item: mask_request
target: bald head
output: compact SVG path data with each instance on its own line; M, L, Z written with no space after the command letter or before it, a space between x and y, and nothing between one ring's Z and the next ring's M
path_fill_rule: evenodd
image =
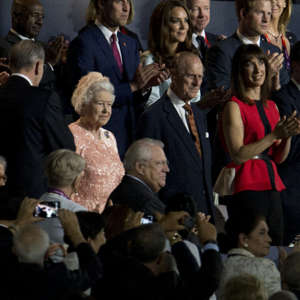
M43 7L39 0L14 0L12 4L11 12L12 22L12 28L18 33L28 38L36 38L38 35L43 25L44 13Z
M204 69L201 61L198 55L191 52L180 52L175 57L173 66L171 74L172 80L171 88L176 95L183 101L187 102L196 97L197 97L202 82Z

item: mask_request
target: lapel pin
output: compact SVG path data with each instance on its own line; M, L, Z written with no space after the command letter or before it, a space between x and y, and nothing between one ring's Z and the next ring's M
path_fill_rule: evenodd
M123 46L126 47L126 42L123 42Z

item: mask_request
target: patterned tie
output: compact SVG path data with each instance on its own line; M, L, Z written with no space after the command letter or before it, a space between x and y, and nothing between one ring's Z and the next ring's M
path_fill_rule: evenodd
M194 116L192 109L190 105L186 103L184 106L183 106L187 113L187 121L192 135L195 142L195 144L196 148L201 158L202 154L200 140Z
M119 68L121 74L123 74L123 66L120 55L117 45L117 39L116 34L112 34L111 37L111 45L114 57L116 61Z

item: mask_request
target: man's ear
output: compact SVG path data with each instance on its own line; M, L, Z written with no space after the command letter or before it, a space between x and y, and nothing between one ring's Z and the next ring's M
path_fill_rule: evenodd
M240 11L239 18L240 16L240 21L242 19L246 16L246 12L244 8L243 7Z
M39 70L40 66L40 62L38 60L35 64L34 69L34 73L36 76L39 75L40 69Z
M247 247L248 245L248 238L246 234L242 233L240 233L238 237L238 242L240 247Z
M144 175L144 164L141 162L136 162L135 164L135 168L138 174L143 175Z

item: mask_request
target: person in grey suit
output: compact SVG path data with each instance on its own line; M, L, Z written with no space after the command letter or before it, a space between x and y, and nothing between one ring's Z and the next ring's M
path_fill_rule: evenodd
M133 143L126 152L124 160L124 165L126 173L118 187L113 191L109 198L113 201L114 204L124 204L136 211L143 211L145 216L159 217L159 214L164 214L165 210L165 204L161 201L157 195L161 188L165 186L167 173L169 172L168 163L163 149L164 145L161 141L148 138L144 138Z
M137 138L147 137L161 140L165 146L164 150L169 163L170 172L167 177L166 186L160 190L161 199L166 199L177 193L184 193L192 196L197 204L197 210L213 216L214 210L212 199L211 166L211 151L209 137L206 124L206 114L195 104L190 104L190 100L195 97L200 88L203 76L203 66L198 55L188 52L181 52L176 57L173 63L174 67L171 71L172 84L162 98L155 103L144 112L139 121ZM194 115L194 123L191 118L191 115Z
M230 83L232 63L233 56L238 48L243 44L256 44L261 47L264 52L268 55L268 58L274 78L274 89L288 82L289 76L285 67L283 67L284 59L283 55L278 47L266 42L266 41L260 37L269 29L272 10L270 0L236 0L236 11L239 21L237 30L233 35L211 47L207 52L205 64L208 84L208 90L223 86L226 90L230 88ZM280 72L280 76L276 75Z

